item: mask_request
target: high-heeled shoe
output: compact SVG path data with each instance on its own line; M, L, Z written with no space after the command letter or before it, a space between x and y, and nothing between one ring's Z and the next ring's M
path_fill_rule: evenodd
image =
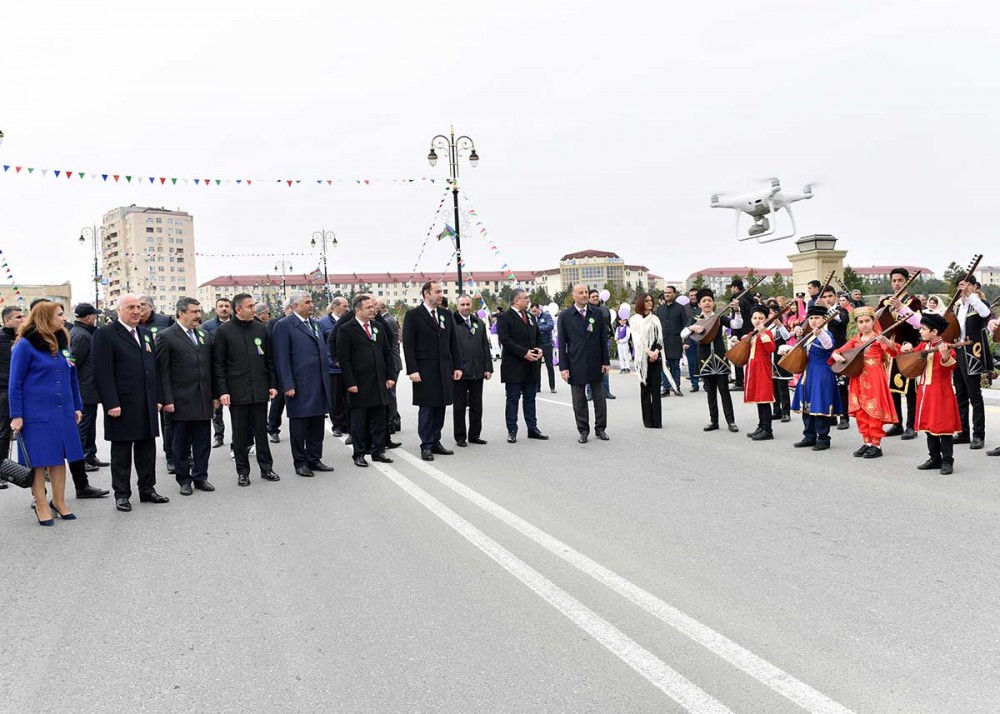
M50 501L49 504L51 511L56 515L64 520L75 520L76 518L75 514L71 512L72 513L63 514L58 511L54 504L54 501Z
M37 510L35 510L36 519L37 519L40 526L54 526L54 521L51 517L46 520L42 520L38 515Z

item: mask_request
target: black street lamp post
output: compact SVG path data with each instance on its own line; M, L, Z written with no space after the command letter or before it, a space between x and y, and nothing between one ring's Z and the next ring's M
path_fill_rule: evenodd
M336 248L338 244L335 232L324 229L313 233L311 241L311 245L314 249L318 244L321 245L324 277L324 288L327 298L328 304L332 297L328 276L327 255L328 243L331 247Z
M282 259L277 261L274 268L276 271L280 270L281 274L281 281L282 301L287 300L286 277L286 273L293 270L292 264L288 260Z
M462 258L460 238L461 230L459 225L460 221L458 196L459 158L468 151L468 160L473 167L477 166L479 158L473 140L467 136L461 136L456 139L452 126L449 136L439 135L432 138L429 153L427 157L431 167L436 164L438 158L437 149L447 153L452 186L454 209L455 248L457 269L458 287L458 294L464 293L462 269Z
M106 234L106 230L103 226L99 229L95 226L82 228L79 238L80 245L85 245L88 237L91 239L93 246L93 277L95 294L94 305L96 309L100 310L99 299L99 285L100 281L98 241L99 237L102 241Z

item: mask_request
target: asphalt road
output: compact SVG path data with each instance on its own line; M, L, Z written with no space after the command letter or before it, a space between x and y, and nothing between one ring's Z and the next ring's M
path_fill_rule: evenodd
M135 503L132 514L117 514L111 501L70 501L80 519L37 528L26 491L0 490L0 712L844 712L996 712L1000 695L1000 583L996 551L1000 538L1000 460L958 446L954 476L914 470L925 457L924 441L886 440L883 460L855 460L856 431L835 431L830 452L792 450L801 424L776 424L776 441L752 443L744 435L756 425L754 407L736 405L741 434L700 431L708 418L703 393L664 400L664 430L641 429L635 378L614 374L608 441L577 445L568 388L539 396L539 423L551 440L505 443L501 384L487 384L485 446L471 446L427 465L419 460L415 407L403 407L403 445L391 466L361 470L349 462L350 449L327 435L325 460L337 469L309 480L293 475L287 441L273 447L280 481L239 488L225 449L214 450L210 476L218 491L182 497L160 461L159 491L172 499L166 506ZM1000 407L988 407L988 447L1000 444ZM108 487L110 475L103 469L93 483ZM450 412L444 443L452 446Z

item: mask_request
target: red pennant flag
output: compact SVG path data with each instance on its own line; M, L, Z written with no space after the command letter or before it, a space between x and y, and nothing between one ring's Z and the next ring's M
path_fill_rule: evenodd
M73 171L67 171L66 174L66 176L68 179L72 177L73 173Z
M251 185L252 184L252 180L248 180L250 179L246 180L247 185Z
M329 185L332 185L332 180L327 180L327 184Z
M165 184L166 178L164 177L160 177L160 179L161 185Z
M24 167L20 166L15 166L16 173L19 173L22 169Z
M118 182L120 177L120 175L113 175L115 182Z
M210 179L203 179L203 182L205 186L209 185L210 181Z
M291 186L293 182L292 180L286 180L289 187L291 187Z
M366 179L367 180L364 180L365 185L369 185L370 181Z

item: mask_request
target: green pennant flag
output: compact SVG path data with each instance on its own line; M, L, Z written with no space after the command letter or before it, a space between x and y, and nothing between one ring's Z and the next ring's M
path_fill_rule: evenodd
M171 180L172 184L176 185L177 181L177 178L171 178Z
M129 182L130 184L132 178L130 175L126 175L125 177L128 183Z
M216 185L219 185L221 182L221 180L217 179L215 181Z
M34 169L35 168L29 167L27 169L29 173L33 173Z

